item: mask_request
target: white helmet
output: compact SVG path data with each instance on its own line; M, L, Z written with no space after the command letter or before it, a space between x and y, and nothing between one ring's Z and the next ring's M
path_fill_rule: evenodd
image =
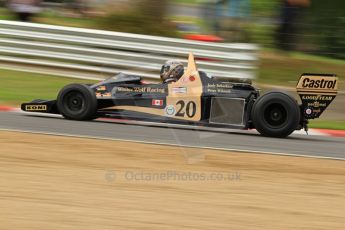
M184 72L184 67L182 62L177 61L173 60L169 60L162 66L160 74L161 79L164 83L168 83L173 81L175 82L177 81L183 76Z

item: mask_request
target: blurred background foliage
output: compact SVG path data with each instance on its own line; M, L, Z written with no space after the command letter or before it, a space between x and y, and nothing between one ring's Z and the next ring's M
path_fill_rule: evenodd
M59 25L81 27L134 33L175 37L183 37L187 34L194 34L217 35L226 42L247 42L259 44L261 48L259 67L257 73L259 82L274 84L294 85L296 76L303 72L335 73L343 78L345 47L345 13L344 9L345 1L341 0L326 1L322 0L298 0L302 1L310 1L311 5L300 10L300 15L294 23L293 39L287 41L292 44L291 49L285 50L280 47L277 41L278 30L281 25L281 14L284 1L290 0L78 0L48 0L41 2L42 10L31 19L35 22ZM0 19L16 20L15 14L9 8L10 0L0 0ZM245 7L241 6L234 17L229 1L242 2Z
M62 25L84 27L117 31L175 37L181 37L186 32L208 34L216 34L230 42L251 42L260 44L263 48L277 48L277 32L281 19L282 6L283 0L243 0L249 6L239 9L246 12L239 12L240 16L229 16L231 9L226 0L113 0L51 0L43 2L44 10L32 20L39 22ZM294 22L295 26L293 44L293 50L318 55L344 59L345 51L345 1L341 0L326 1L322 0L311 0L311 5L301 10L298 20ZM6 7L9 1L1 0L0 19L16 19ZM188 30L181 32L181 27ZM220 11L220 7L227 8Z
M127 32L134 33L156 35L164 36L177 37L178 35L172 23L165 17L165 13L167 8L168 0L162 0L158 1L154 0L135 0L131 2L130 6L124 6L120 11L118 6L116 10L107 10L106 14L102 17L99 17L97 20L98 26L102 29Z

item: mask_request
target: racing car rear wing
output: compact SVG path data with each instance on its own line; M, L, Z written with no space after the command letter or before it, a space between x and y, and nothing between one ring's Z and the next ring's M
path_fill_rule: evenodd
M301 75L301 76L297 85L297 92L301 98L302 104L302 111L306 119L314 119L319 117L323 112L331 103L337 95L338 85L338 78L333 74L313 74L305 73Z

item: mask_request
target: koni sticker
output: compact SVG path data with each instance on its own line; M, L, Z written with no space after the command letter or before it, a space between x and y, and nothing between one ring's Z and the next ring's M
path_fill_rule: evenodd
M26 111L46 111L47 109L47 105L26 105L25 108Z

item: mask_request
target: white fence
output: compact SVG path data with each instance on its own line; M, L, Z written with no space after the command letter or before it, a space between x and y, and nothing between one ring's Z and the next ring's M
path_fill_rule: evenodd
M252 44L232 43L216 43L202 42L171 38L125 33L57 26L0 20L0 68L9 68L37 72L48 73L71 77L88 78L104 78L122 72L141 75L146 78L155 79L159 78L159 72L162 64L169 59L177 59L186 64L188 53L193 52L196 56L199 69L213 76L244 78L254 78L255 64L256 64L258 47Z

